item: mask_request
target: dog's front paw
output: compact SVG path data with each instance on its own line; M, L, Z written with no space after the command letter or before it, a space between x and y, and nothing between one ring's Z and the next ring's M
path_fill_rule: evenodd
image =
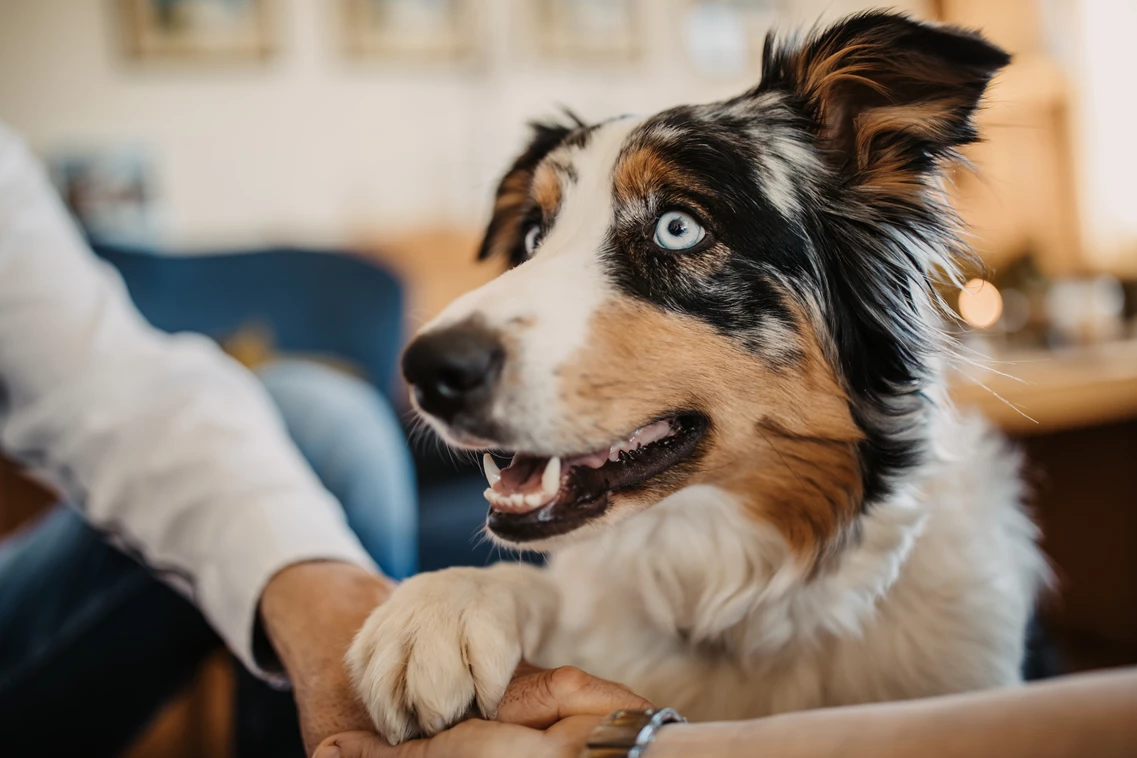
M459 568L416 576L404 582L383 605L375 610L358 633L348 653L347 662L359 694L381 736L394 745L417 735L432 736L468 716L474 708L485 718L492 718L522 655L516 601L510 588L493 580L484 570Z

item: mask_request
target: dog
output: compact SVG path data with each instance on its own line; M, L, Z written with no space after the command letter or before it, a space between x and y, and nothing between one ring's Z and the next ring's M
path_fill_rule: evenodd
M508 264L504 274L455 301L417 335L404 354L403 367L418 412L453 447L514 452L504 469L486 452L487 534L500 544L550 553L547 567L509 564L426 573L404 582L364 625L348 653L348 668L380 734L393 743L438 732L473 713L491 719L520 660L546 667L571 666L623 683L655 704L675 707L691 719L742 719L801 709L938 695L1018 682L1027 620L1048 572L1023 501L1019 456L982 421L953 411L943 391L953 346L936 288L967 248L942 187L960 147L978 140L974 116L991 79L1010 57L977 33L871 11L814 32L801 41L767 38L759 85L730 100L587 124L575 118L534 125L531 142L502 178L479 257Z

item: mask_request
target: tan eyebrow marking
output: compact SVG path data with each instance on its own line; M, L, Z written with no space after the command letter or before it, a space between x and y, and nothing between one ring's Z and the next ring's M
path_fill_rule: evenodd
M634 204L666 188L673 190L688 190L693 194L709 194L708 188L695 176L664 157L656 147L642 144L628 149L621 157L614 171L614 192L617 200L624 204ZM697 211L704 212L704 208L692 203Z
M545 161L536 168L531 184L531 195L541 208L546 218L552 218L558 210L562 200L562 177L564 173L559 165L550 161Z

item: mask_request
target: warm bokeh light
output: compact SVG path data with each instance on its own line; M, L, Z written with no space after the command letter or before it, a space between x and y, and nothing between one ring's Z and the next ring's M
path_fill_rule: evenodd
M960 291L958 306L961 315L968 324L978 328L988 328L998 322L1003 310L1003 299L998 289L990 282L983 279L976 278L968 281Z

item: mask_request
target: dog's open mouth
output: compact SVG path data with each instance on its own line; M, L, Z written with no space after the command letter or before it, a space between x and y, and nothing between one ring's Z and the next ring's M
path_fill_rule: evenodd
M562 457L540 457L518 452L506 468L500 470L487 452L484 459L485 471L490 486L484 493L491 506L486 524L498 536L516 542L530 541L569 532L606 511L610 494L636 488L689 457L705 434L707 422L703 415L691 413L662 418L646 425L608 447L585 454Z

